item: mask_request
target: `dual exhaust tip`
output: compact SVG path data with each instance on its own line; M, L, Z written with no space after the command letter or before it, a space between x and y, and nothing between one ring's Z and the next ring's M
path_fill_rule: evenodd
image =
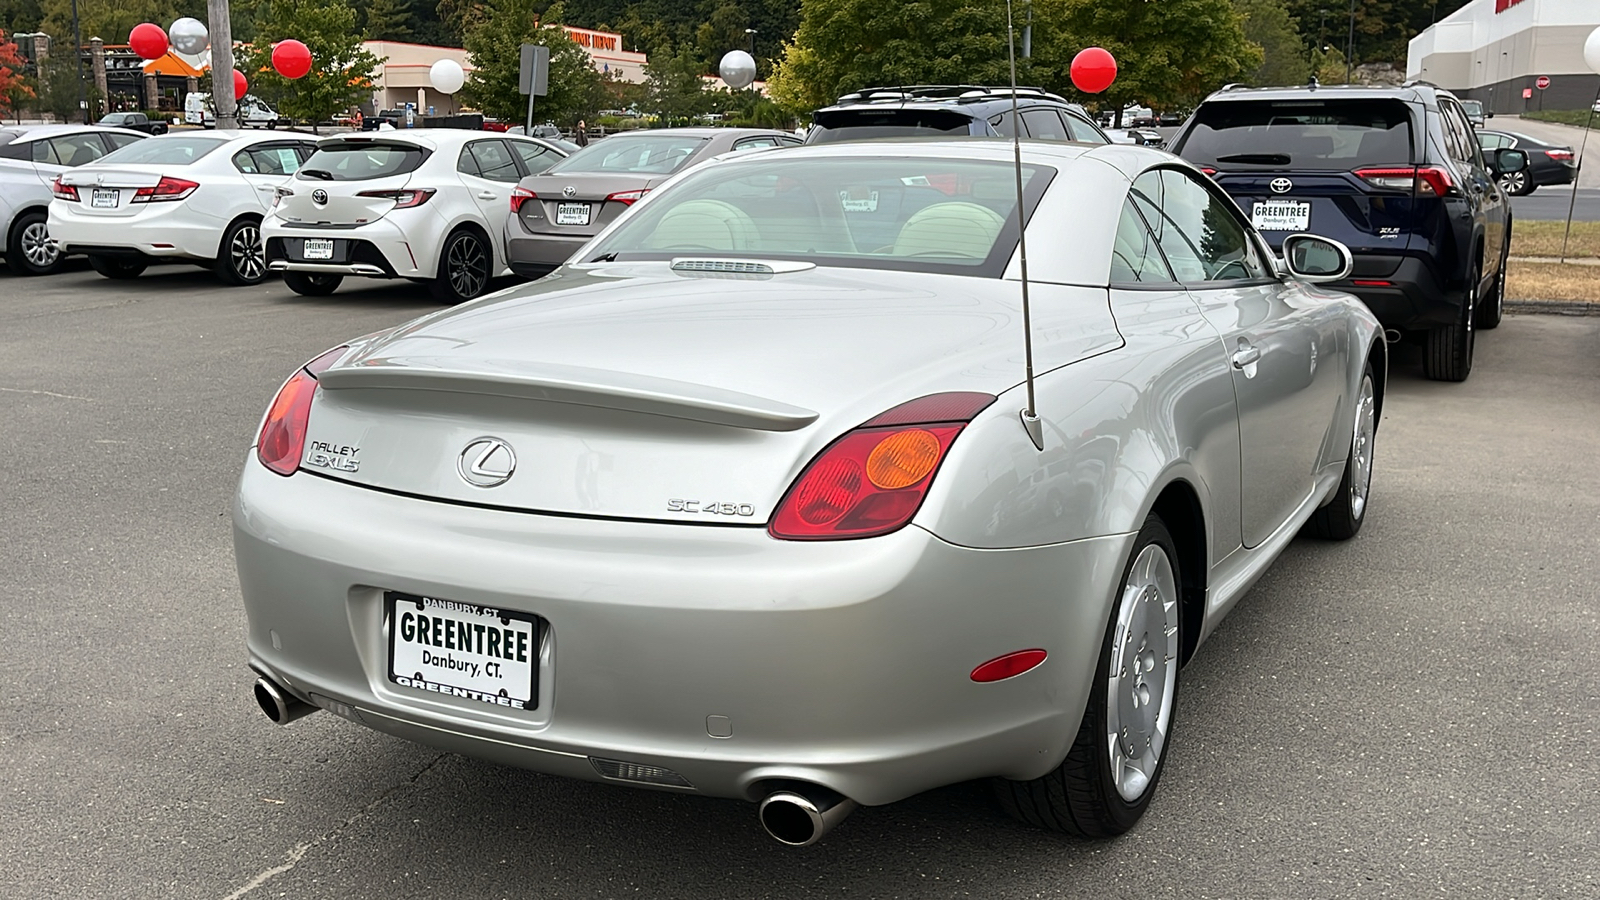
M799 784L773 792L759 802L758 817L763 828L772 838L787 846L802 847L814 845L856 809L859 804L837 792L819 786ZM318 707L302 700L269 678L261 675L254 684L253 695L261 711L275 724L284 725L317 711Z

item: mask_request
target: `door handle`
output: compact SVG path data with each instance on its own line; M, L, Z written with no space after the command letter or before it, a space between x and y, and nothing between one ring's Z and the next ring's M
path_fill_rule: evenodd
M1232 363L1235 368L1242 370L1249 366L1258 362L1261 356L1260 348L1249 346L1240 349L1232 355Z
M477 196L481 199L488 200L493 200L498 198L498 196L495 192L484 190L486 191L480 191Z

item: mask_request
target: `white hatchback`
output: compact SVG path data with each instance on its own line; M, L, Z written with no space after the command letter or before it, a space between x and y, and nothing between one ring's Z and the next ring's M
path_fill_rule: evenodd
M98 273L111 278L136 278L152 261L195 261L212 269L224 282L237 285L258 284L268 275L259 226L277 191L314 151L316 142L308 137L285 132L193 131L152 137L115 151L94 163L62 174L54 182L47 226L51 237L68 253L85 253Z
M504 223L510 213L512 189L522 177L540 173L567 155L564 149L534 138L467 130L431 129L342 135L321 140L313 157L282 187L263 226L269 268L283 272L286 285L303 296L332 294L346 276L406 279L428 283L436 299L456 304L485 293L493 276L509 273L503 242Z

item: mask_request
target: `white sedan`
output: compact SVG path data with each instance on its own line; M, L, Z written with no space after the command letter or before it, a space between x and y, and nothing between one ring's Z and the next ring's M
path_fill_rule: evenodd
M281 188L263 227L269 268L283 272L286 285L303 296L332 294L346 276L401 278L428 283L436 299L456 304L484 293L493 277L508 273L503 233L511 208L512 190L522 178L540 173L567 155L564 149L534 138L477 131L434 129L341 135L321 140L313 157Z
M268 275L259 226L279 187L313 154L316 145L312 138L281 132L210 131L161 135L129 145L55 179L47 229L64 252L86 254L95 270L108 278L136 278L152 261L191 261L212 268L224 282L237 285L258 284Z

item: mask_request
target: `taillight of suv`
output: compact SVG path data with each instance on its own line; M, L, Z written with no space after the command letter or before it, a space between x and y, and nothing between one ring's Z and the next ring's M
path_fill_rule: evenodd
M1381 190L1396 191L1423 196L1444 197L1453 189L1453 182L1447 169L1436 166L1423 166L1417 167L1405 166L1401 167L1371 167L1355 169L1353 173L1371 186Z

